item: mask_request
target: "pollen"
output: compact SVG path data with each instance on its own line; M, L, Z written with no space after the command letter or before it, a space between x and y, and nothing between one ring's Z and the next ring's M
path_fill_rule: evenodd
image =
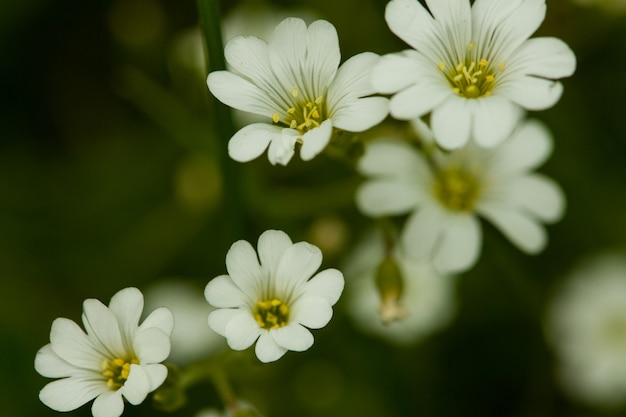
M277 298L270 299L259 301L256 305L253 313L255 319L261 328L268 330L285 326L289 321L290 310L286 303Z
M280 119L280 116L276 113L274 113L272 117L272 119L274 123L278 123Z
M324 100L322 96L318 96L315 100L307 100L299 102L288 109L285 124L291 128L297 130L300 134L304 134L308 131L319 126L325 118L325 111Z
M472 99L490 95L496 82L496 71L490 66L489 62L486 58L482 58L476 61L471 60L460 62L450 71L446 71L445 66L441 60L438 67L445 75L451 87L455 93L463 97ZM499 67L502 69L503 62Z
M129 376L132 364L140 364L136 357L131 357L126 359L118 357L107 361L105 360L102 365L102 376L106 379L108 387L112 390L117 390L124 385Z
M440 172L434 183L434 194L438 201L451 210L469 212L473 210L480 193L480 189L479 184L475 177L464 169L455 167Z

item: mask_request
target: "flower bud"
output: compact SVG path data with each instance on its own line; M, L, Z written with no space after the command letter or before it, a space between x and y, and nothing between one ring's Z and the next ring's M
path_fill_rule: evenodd
M403 278L402 273L396 261L392 255L387 255L381 262L378 267L376 275L376 286L381 298L381 303L379 309L379 313L383 322L387 324L397 320L400 320L407 316L407 311L400 300L402 296L403 288Z

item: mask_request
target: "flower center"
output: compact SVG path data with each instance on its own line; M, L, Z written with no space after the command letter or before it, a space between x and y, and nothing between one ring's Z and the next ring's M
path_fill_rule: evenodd
M462 169L456 168L451 168L440 173L434 184L434 193L437 199L446 207L455 211L472 211L475 203L479 195L479 185L475 178Z
M285 326L288 322L289 318L289 308L284 302L276 298L260 301L256 305L254 312L254 317L261 328L268 330Z
M282 121L292 129L297 130L301 135L314 128L319 126L324 119L323 96L318 96L314 101L304 100L299 101L294 106L287 109L286 116ZM273 119L274 123L280 122L281 118L278 113L273 113ZM297 98L299 94L298 89L294 88L292 91L292 97Z
M492 92L496 79L496 70L492 67L487 59L483 58L476 60L468 56L464 61L460 62L452 68L447 68L444 62L440 61L438 67L445 75L453 90L460 96L471 99L489 96ZM502 72L505 67L504 62L500 62L497 68ZM474 50L474 45L470 44L468 50Z
M102 365L102 374L107 380L107 386L113 390L117 390L122 387L128 378L130 372L131 364L139 364L139 361L135 358L125 359L117 357L109 361L105 360Z

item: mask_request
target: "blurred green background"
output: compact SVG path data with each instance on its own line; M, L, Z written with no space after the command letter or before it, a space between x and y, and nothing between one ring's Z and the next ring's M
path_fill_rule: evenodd
M51 321L60 316L79 321L83 299L93 297L106 301L121 288L133 285L143 289L163 277L182 277L195 281L199 292L210 278L225 272L224 256L231 243L241 238L254 242L262 231L273 227L286 231L294 241L309 240L325 248L325 267L335 267L373 222L357 212L352 197L360 180L347 164L324 155L305 165L296 156L288 167L272 167L263 156L252 163L240 164L227 160L225 137L217 137L211 102L190 31L197 25L196 2L175 0L29 0L0 3L0 248L0 318L1 322L0 415L14 417L59 415L39 402L36 394L48 381L33 370L35 352L48 341ZM255 365L253 373L236 381L235 389L248 399L262 398L260 406L268 417L327 416L547 417L626 416L624 409L593 410L570 400L560 392L553 375L553 355L545 344L541 324L544 306L555 284L583 257L604 249L626 247L626 105L626 19L594 8L581 8L566 0L548 0L548 16L538 33L563 38L578 55L578 72L565 83L565 95L553 109L533 115L546 122L555 137L555 153L541 170L563 186L569 203L564 220L549 228L550 242L546 251L533 258L522 254L484 221L485 239L480 263L458 280L458 315L450 326L412 348L398 348L359 333L345 316L342 300L330 325L315 333L316 345L304 354L290 353L272 366ZM260 8L304 8L337 26L343 59L363 51L391 53L406 48L387 28L383 18L386 0L279 0L269 3L251 2ZM198 407L218 404L213 388L207 384L192 391L190 403L175 415L191 416ZM344 240L326 249L317 236L328 221L340 229ZM125 415L166 415L144 406L126 408ZM245 1L222 1L223 13L230 13ZM90 416L88 406L73 413Z

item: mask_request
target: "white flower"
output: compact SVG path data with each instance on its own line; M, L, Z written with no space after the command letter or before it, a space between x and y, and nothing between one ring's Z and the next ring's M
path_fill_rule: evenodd
M213 310L207 303L202 294L192 283L178 279L160 282L145 291L145 307L149 310L161 306L167 307L172 313L176 321L176 325L171 335L171 353L168 360L179 365L184 365L213 354L226 347L223 338L207 327L206 322L207 315Z
M57 318L52 324L49 344L40 349L35 358L35 368L41 375L51 378L61 378L46 385L39 393L40 400L53 410L65 412L73 410L95 398L91 409L94 417L116 417L122 414L124 406L123 396L132 405L140 404L147 395L163 383L167 375L167 368L160 363L168 357L170 349L170 336L173 326L173 319L169 310L162 308L155 310L139 326L139 321L143 308L143 296L137 288L126 288L113 295L108 307L95 299L84 300L82 318L86 333L73 321L65 318Z
M343 275L337 269L327 269L311 277L322 263L322 254L318 248L305 242L293 243L283 231L269 230L260 235L257 247L259 260L252 246L246 241L240 240L232 245L226 256L226 265L229 275L221 275L210 281L205 290L205 295L209 303L218 309L209 314L208 323L213 330L226 337L228 345L235 350L244 350L256 342L255 353L262 362L276 361L288 351L305 351L313 345L313 336L307 328L316 329L324 327L332 317L332 308L341 294L344 284Z
M401 251L394 251L394 257L402 273L404 286L400 302L405 310L405 317L385 324L380 315L381 298L375 284L375 277L378 266L383 259L385 251L384 243L380 234L371 234L361 243L349 257L344 270L346 279L349 283L347 297L348 312L355 323L363 332L376 335L398 345L408 345L416 343L448 324L451 320L455 311L454 288L455 281L453 276L438 274L430 263L411 260L402 255Z
M626 404L626 258L623 254L611 253L587 260L576 269L557 290L554 298L548 305L545 330L547 338L554 349L557 359L557 376L565 391L577 400L596 406L614 406Z
M242 128L231 139L228 147L230 157L242 163L259 157L269 145L268 156L270 163L286 165L293 156L296 142L302 143L300 155L303 160L310 160L322 151L330 141L333 128L354 132L364 131L382 121L388 113L388 100L381 97L364 97L375 93L370 81L371 69L380 57L372 53L362 53L351 58L339 68L340 54L336 29L324 19L313 22L308 28L302 19L287 18L277 26L269 43L251 36L239 36L230 40L225 47L225 56L231 71L215 71L208 75L207 82L210 91L221 101L231 107L264 116L271 124L255 123Z
M393 117L404 120L411 120L431 112L431 125L439 144L446 149L461 148L472 136L481 146L490 147L501 142L511 134L522 112L520 108L531 110L542 110L553 106L562 95L563 85L553 80L572 75L576 64L575 55L563 41L551 37L529 38L543 21L546 9L545 0L476 0L471 7L469 0L427 0L429 11L416 0L393 0L387 4L385 16L391 31L415 49L383 57L374 69L372 80L374 86L380 93L396 93L390 101L390 112Z
M401 238L406 254L413 259L432 259L436 267L443 271L458 272L468 269L476 262L480 251L482 236L477 214L492 222L505 236L526 253L537 253L545 247L547 236L540 222L554 222L563 215L564 198L558 185L550 179L531 171L546 160L552 149L551 137L543 125L535 121L528 121L521 124L508 140L495 148L482 148L472 143L461 149L446 153L431 145L432 164L419 152L404 142L382 141L371 143L359 163L359 172L372 177L357 191L357 204L361 211L370 216L395 215L412 212L405 225ZM433 140L430 131L420 120L415 120L414 125L426 143Z

